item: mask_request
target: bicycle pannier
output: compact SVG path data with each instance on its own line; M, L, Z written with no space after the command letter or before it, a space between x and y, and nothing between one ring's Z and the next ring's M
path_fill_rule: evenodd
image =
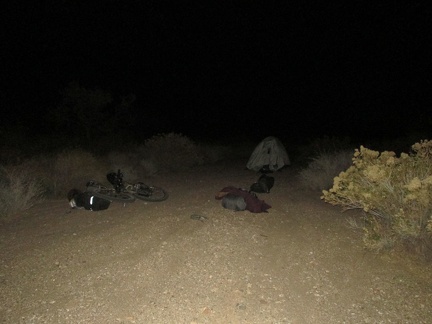
M250 188L251 193L252 192L259 193L270 193L270 189L274 186L274 178L269 176L265 174L262 174L258 180L258 181L252 184Z
M107 209L110 205L111 201L98 197L94 196L91 192L82 192L77 189L73 189L69 191L68 196L69 203L72 208L78 208L82 209L83 208L87 210L96 211L103 210Z

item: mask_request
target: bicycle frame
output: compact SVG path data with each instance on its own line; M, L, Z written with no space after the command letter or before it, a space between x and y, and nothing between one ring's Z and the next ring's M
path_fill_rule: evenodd
M93 192L100 197L104 197L111 200L116 200L123 201L137 198L141 200L157 202L163 201L168 198L168 193L162 188L154 186L149 186L141 182L131 184L123 181L123 174L119 168L117 172L111 172L107 174L107 179L114 188L108 188L94 181L92 181L87 184L88 190Z

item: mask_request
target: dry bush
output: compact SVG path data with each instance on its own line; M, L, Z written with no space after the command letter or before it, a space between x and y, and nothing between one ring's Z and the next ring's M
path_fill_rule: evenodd
M158 134L145 141L143 150L149 156L149 160L154 161L154 164L157 166L158 170L163 172L170 171L177 171L187 169L191 167L203 164L205 159L198 145L193 141L187 137L181 134L171 133L166 134Z
M212 164L231 157L233 156L232 152L233 150L232 148L226 145L217 144L199 143L198 142L197 146L199 153L203 158L203 163L208 164Z
M120 168L123 173L126 181L133 182L138 180L146 176L151 176L157 173L158 170L153 161L145 151L145 150L142 146L138 146L134 148L130 148L127 152L117 151L110 152L108 155L108 159L110 167L110 170L115 172Z
M29 208L44 197L66 197L69 190L75 188L84 190L87 182L92 179L103 182L106 178L106 174L110 171L107 159L102 158L98 158L92 154L79 149L70 149L57 154L42 156L36 156L26 160L19 164L12 164L7 166L3 166L0 171L0 217L4 218L6 216L17 211Z
M176 171L189 168L198 165L216 162L226 158L229 154L230 149L226 146L211 144L197 144L181 134L175 134L171 133L154 136L146 141L144 145L130 145L127 149L112 151L107 156L111 171L116 171L121 168L126 180L131 182L143 179L143 177L152 176L159 172Z
M318 158L323 155L328 155L342 151L352 150L353 151L356 146L352 144L350 138L348 137L341 138L332 136L324 136L319 138L315 138L307 142L307 144L300 146L296 148L297 151L294 155L296 161L302 164L306 163L307 164L313 159Z
M40 165L43 165L43 169L39 172L43 182L48 189L49 194L55 197L66 197L67 192L73 188L84 189L88 180L94 179L100 181L104 180L109 168L105 159L96 157L90 153L79 149L72 149L57 154L49 158L41 159L38 160Z
M6 167L2 166L0 170L0 218L5 221L10 215L29 208L43 199L44 189L42 185L38 179L34 178L32 174L25 169L19 166L10 166Z
M299 173L300 182L303 187L315 190L322 190L330 188L333 184L333 179L342 171L347 169L352 163L352 150L345 150L337 152L329 153L324 153L312 159L306 168L302 169Z
M432 141L425 140L412 145L412 154L402 153L399 158L393 151L380 152L371 150L362 146L354 153L353 165L334 179L333 187L328 191L324 190L322 199L331 204L341 206L345 209L361 209L365 212L364 243L370 249L378 250L390 247L413 245L415 250L426 252L431 243L432 235Z

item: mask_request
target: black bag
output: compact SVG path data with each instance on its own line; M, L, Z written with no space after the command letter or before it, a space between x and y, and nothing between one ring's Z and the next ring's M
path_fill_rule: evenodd
M103 210L107 209L110 205L111 201L106 199L94 196L91 192L83 192L77 189L71 189L68 194L69 205L73 208L78 208L82 209L83 208L87 210L96 211Z
M251 185L250 190L251 192L262 193L270 193L270 189L274 186L274 181L275 181L274 177L269 176L265 174L262 174L258 180L258 181Z

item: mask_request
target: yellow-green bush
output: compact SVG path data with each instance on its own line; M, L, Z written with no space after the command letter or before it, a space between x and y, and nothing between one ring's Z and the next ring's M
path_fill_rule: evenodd
M333 187L329 190L324 190L321 198L328 203L341 206L345 209L361 209L365 212L364 243L369 248L379 250L388 247L394 247L400 243L414 245L421 250L430 244L432 237L432 140L423 140L411 146L413 151L409 154L403 153L398 157L391 151L378 152L366 148L362 146L355 150L352 166L334 178Z

